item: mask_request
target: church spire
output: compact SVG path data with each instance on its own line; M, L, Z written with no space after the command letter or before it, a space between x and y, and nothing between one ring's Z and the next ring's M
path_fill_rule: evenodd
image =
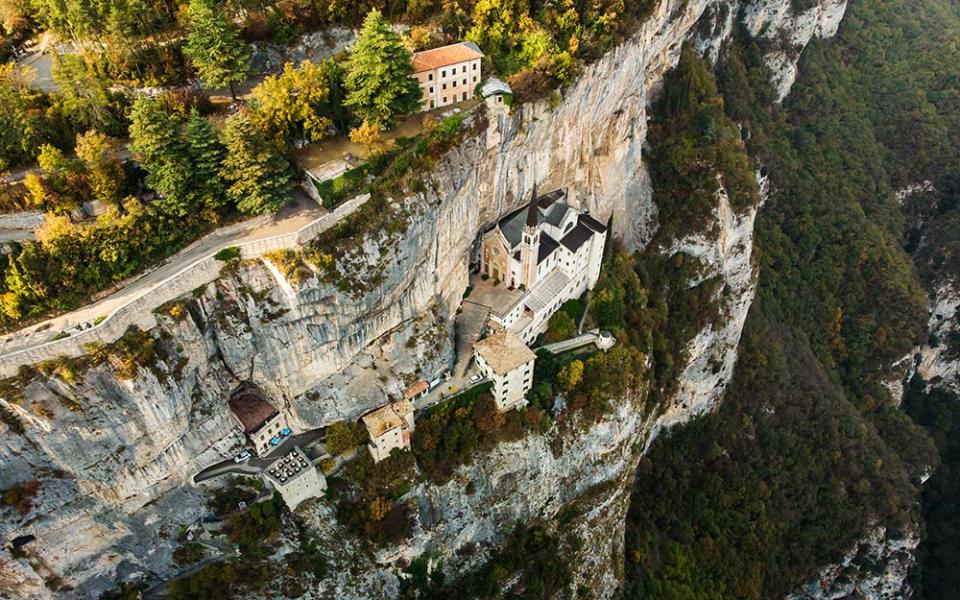
M529 206L526 219L526 226L534 228L538 226L539 212L537 205L537 185L535 181L533 188L532 197Z

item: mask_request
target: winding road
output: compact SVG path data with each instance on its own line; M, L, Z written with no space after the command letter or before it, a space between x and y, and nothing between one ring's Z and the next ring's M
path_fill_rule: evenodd
M108 315L125 305L150 293L155 287L190 265L207 257L223 248L295 232L327 212L297 189L293 193L294 201L270 219L257 218L215 231L165 260L158 266L130 280L121 288L93 303L43 321L6 335L0 338L0 358L8 354L49 342L57 333L76 327L87 327L100 317Z

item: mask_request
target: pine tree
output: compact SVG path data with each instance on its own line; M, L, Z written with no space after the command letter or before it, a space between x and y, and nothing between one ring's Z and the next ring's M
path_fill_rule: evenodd
M68 54L63 55L55 54L53 60L52 76L55 82L65 110L70 118L84 128L93 128L111 135L119 135L123 133L122 121L117 116L119 110L110 91L108 81L90 69L80 56Z
M389 24L378 10L373 10L367 16L348 62L345 86L348 92L345 103L361 120L380 125L388 122L394 114L413 112L420 107L422 96L418 83L412 77L413 69L410 52L404 48L400 37L390 29Z
M250 61L250 50L246 43L241 40L236 29L226 17L222 0L190 0L187 12L190 22L190 30L184 52L190 60L203 84L209 88L229 87L234 103L237 99L234 85L243 82L247 77Z
M228 195L236 204L239 211L250 214L263 214L276 211L289 201L292 178L288 162L252 123L247 114L239 113L228 119L225 134L227 155L222 164L221 175L228 185Z
M196 209L196 197L193 192L189 148L183 135L181 119L165 111L156 100L141 96L134 104L130 116L130 148L136 155L142 167L148 172L145 183L162 196L162 206L165 211L183 217Z
M192 177L194 181L194 191L200 204L211 210L218 210L226 201L226 185L220 174L220 168L226 154L226 149L211 124L194 108L191 113L186 126L187 142L191 159Z

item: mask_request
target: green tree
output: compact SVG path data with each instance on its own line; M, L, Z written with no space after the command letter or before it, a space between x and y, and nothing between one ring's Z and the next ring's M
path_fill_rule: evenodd
M62 102L65 113L75 124L82 128L92 128L107 134L118 135L123 133L123 121L119 116L121 109L118 101L110 91L108 82L88 67L81 56L72 54L59 55L55 54L53 60L52 76L57 85L57 94Z
M576 324L573 318L567 312L560 310L551 317L548 322L548 328L544 338L547 343L551 343L567 339L573 337L576 332Z
M29 87L36 74L33 70L20 67L11 62L0 66L0 145L0 170L30 161L35 157L40 145L46 141L52 141L58 128L52 126L44 117L46 110L45 96Z
M193 190L200 204L209 209L218 210L227 201L226 185L220 173L221 165L226 155L226 149L212 125L194 108L191 112L186 125L187 142L191 165L191 175L194 182Z
M190 22L190 30L184 52L190 60L203 84L209 88L229 87L233 101L237 101L235 84L245 81L248 73L250 61L250 50L226 15L223 4L220 0L190 0L187 11Z
M221 175L228 184L228 195L242 212L250 214L262 214L276 211L289 201L292 178L288 162L253 124L247 114L239 113L228 119L225 134L227 156L222 165Z
M195 209L195 197L191 169L189 148L183 134L182 121L175 115L164 110L156 100L141 96L134 104L130 115L131 123L130 127L131 149L136 155L142 167L148 172L145 182L162 196L164 210L180 216L186 215Z
M422 96L418 83L412 77L413 70L410 53L402 44L400 36L393 32L379 10L373 10L366 17L357 42L348 61L345 85L348 93L345 103L362 120L375 124L386 124L394 114L413 112L419 108Z
M334 455L339 455L358 446L363 440L362 433L358 426L349 424L345 422L339 421L329 426L326 433L325 446L327 451Z

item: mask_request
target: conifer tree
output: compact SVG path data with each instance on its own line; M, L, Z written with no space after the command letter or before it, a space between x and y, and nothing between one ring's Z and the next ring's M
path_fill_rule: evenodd
M413 112L419 108L422 97L418 82L412 78L413 69L410 52L403 46L400 36L393 32L379 10L373 10L367 16L348 62L345 86L348 92L345 105L353 110L357 117L372 124L381 125L387 123L394 114Z
M120 110L110 90L108 81L90 69L80 56L68 54L63 55L55 54L53 60L52 76L57 85L58 93L62 100L64 109L74 122L85 128L93 128L111 135L120 135L124 132L121 120L118 116Z
M222 0L190 0L187 11L190 22L190 30L184 52L190 60L204 86L210 88L229 87L234 103L237 99L235 84L243 82L247 77L250 61L250 49L240 37L235 27L226 17Z
M288 162L266 139L264 135L251 122L247 114L239 113L228 119L225 134L227 155L222 164L221 175L228 185L227 192L240 211L249 214L263 214L277 211L288 202L292 179Z
M141 96L134 104L130 116L130 148L136 155L142 167L148 172L146 183L163 197L162 206L166 211L183 217L195 209L195 195L192 190L192 184L189 148L183 135L181 119L165 111L156 100Z
M226 201L226 185L220 174L221 164L226 154L226 149L211 124L194 108L191 112L186 126L187 142L190 155L192 176L194 183L194 191L200 204L211 210L219 209Z

